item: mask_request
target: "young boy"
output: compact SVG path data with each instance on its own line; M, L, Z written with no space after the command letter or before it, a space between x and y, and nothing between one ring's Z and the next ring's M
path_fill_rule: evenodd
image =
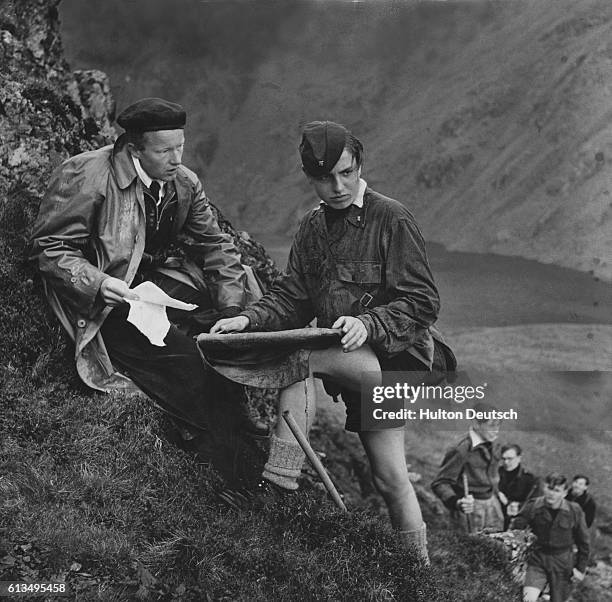
M569 491L566 477L557 473L551 473L545 477L544 495L528 502L512 523L512 528L523 528L530 527L537 539L530 552L523 591L523 601L528 602L535 602L548 582L551 602L564 602L570 595L572 582L583 581L590 552L590 541L583 511L578 504L564 499ZM577 547L577 555L574 559L573 545Z
M474 532L490 529L497 531L503 530L504 520L497 487L498 482L499 446L495 442L499 434L500 421L494 417L496 410L487 404L477 404L474 409L482 414L482 419L475 419L466 436L446 453L438 473L431 485L433 491L450 511L452 520L456 528L466 532ZM467 479L468 495L464 489L464 474Z
M370 462L375 485L386 503L392 524L409 547L416 548L423 559L427 559L425 528L417 498L409 478L405 460L404 431L395 429L373 430L362 429L360 387L348 385L370 366L369 371L429 371L444 372L455 369L454 357L442 342L433 326L438 314L439 298L428 263L424 242L412 215L402 204L369 188L361 176L364 155L362 143L339 123L318 121L304 125L300 150L303 171L321 203L302 220L290 253L287 274L258 302L248 307L235 318L221 320L211 330L212 334L246 331L276 331L303 327L316 317L318 326L342 329L341 347L329 351L334 357L324 357L316 351L310 354L310 372L330 377L329 370L337 371L347 412L346 430L358 432ZM295 439L280 421L271 440L269 456L263 475L267 482L288 490L296 488L304 457ZM304 415L303 383L297 383L281 392L280 411L289 409L296 417Z

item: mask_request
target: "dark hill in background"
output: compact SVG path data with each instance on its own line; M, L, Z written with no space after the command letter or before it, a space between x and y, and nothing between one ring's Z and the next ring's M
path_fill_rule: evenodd
M367 180L383 192L404 200L415 213L428 239L444 243L451 249L517 255L593 272L612 279L612 218L609 178L612 149L609 126L612 59L612 4L593 0L414 3L244 3L207 3L185 0L177 4L159 0L63 1L61 10L67 55L75 66L99 67L110 73L119 107L143 95L167 95L185 104L190 114L188 162L204 175L209 193L238 226L267 237L292 233L299 217L314 201L300 173L295 149L300 124L319 117L346 123L367 144Z

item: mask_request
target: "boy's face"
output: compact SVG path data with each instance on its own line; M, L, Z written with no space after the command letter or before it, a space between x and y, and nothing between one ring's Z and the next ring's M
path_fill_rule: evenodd
M587 488L587 484L585 479L581 478L575 479L572 483L572 491L574 495L579 496L585 492Z
M565 497L568 491L567 485L557 485L553 486L547 483L546 482L544 489L544 495L545 501L548 506L552 508L556 508L560 506L562 501Z
M488 421L481 422L475 421L473 427L475 432L477 432L485 441L492 442L496 440L498 436L500 428L500 420L486 420Z
M330 173L322 176L307 176L315 190L318 197L333 209L344 209L350 206L356 199L359 192L360 184L360 175L361 171L350 151L345 148L338 161Z

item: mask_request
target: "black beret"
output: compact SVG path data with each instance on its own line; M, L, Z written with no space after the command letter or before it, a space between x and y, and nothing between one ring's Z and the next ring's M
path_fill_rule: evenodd
M329 174L339 159L344 149L350 133L344 126L330 121L314 121L304 125L301 142L299 148L304 171L311 176L319 176Z
M140 132L180 129L184 128L186 121L186 113L181 105L158 98L145 98L127 107L117 118L117 123L126 130Z

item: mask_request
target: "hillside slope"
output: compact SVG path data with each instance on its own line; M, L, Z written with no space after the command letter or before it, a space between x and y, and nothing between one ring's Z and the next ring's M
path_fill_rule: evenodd
M140 4L108 2L98 19L91 19L93 9L66 0L63 11L69 56L105 68L118 83L120 101L146 94L166 94L179 99L191 110L190 161L206 173L209 191L238 226L267 235L293 232L299 215L314 202L299 170L296 146L300 123L317 118L331 118L349 125L366 143L368 181L385 193L404 200L415 213L427 237L455 249L523 256L595 273L607 279L612 279L611 197L608 183L612 156L609 124L612 65L612 4L599 0L413 3L315 3L265 4L259 9L240 3L216 4L184 2L181 12L166 16L163 3L147 3L151 8L138 30L127 25ZM143 38L143 31L182 31L155 46ZM108 53L109 37L99 36L100 29L114 32L112 52Z

